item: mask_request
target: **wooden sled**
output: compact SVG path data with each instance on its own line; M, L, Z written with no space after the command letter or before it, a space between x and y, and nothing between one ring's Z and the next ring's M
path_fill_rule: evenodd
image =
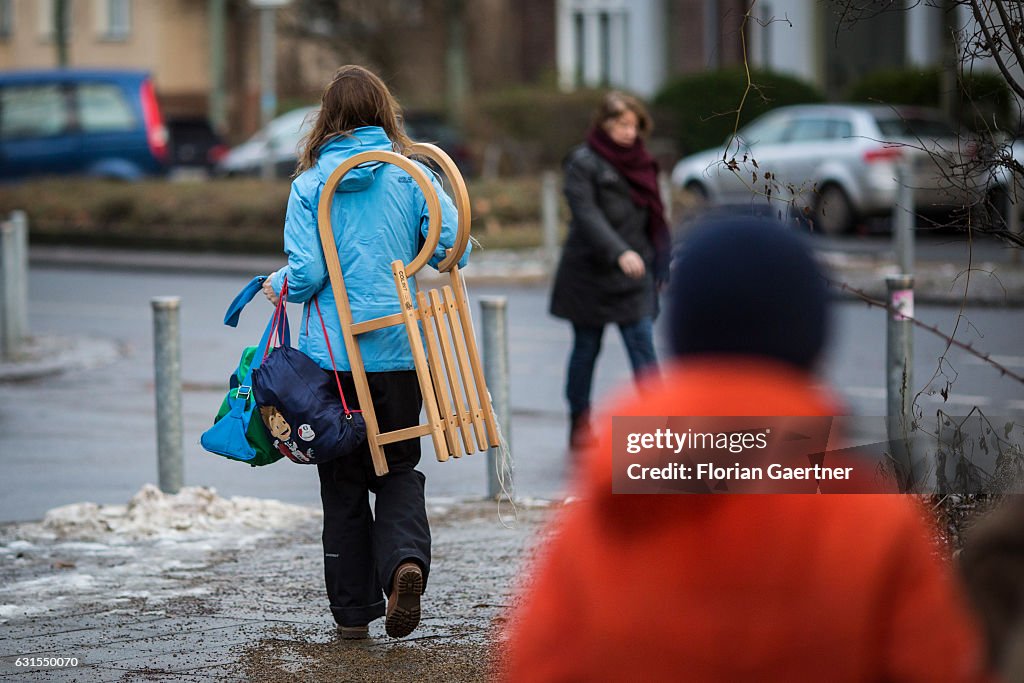
M393 152L367 151L349 158L332 172L323 188L318 208L318 227L357 395L367 428L367 438L376 474L383 475L389 472L383 448L387 444L430 435L439 461L500 446L501 437L484 377L463 279L457 265L468 245L470 233L470 204L464 181L452 159L436 146L422 143L411 146L408 155L425 157L437 164L451 184L459 217L455 243L438 266L438 272L449 275L449 282L439 290L418 291L414 302L408 281L431 259L441 236L441 204L427 173L408 157ZM419 186L427 203L429 222L427 240L415 258L407 265L398 260L390 263L402 312L364 321L353 320L330 218L336 188L348 171L367 162L391 163L409 174ZM357 338L363 333L398 325L404 326L410 345L427 419L427 423L380 434Z

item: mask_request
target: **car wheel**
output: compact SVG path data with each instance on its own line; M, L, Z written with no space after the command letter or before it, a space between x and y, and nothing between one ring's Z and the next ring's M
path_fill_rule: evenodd
M845 192L838 185L830 184L821 189L813 213L813 224L816 231L826 235L833 236L845 234L851 231L854 224L854 212L851 204Z

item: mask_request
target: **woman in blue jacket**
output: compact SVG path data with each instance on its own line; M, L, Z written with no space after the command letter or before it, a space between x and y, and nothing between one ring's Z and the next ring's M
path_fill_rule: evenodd
M420 600L430 568L430 534L425 507L423 474L415 469L421 456L419 440L407 440L384 446L390 474L376 477L368 448L318 466L324 515L325 578L330 607L342 638L366 638L370 621L385 615L385 630L391 637L404 637L414 630L420 619ZM263 285L268 298L275 303L287 277L289 301L305 303L298 347L332 374L332 352L348 403L355 403L356 395L317 227L317 208L325 182L336 167L355 154L372 150L403 152L411 143L400 124L400 108L383 82L366 68L352 65L341 67L324 91L316 121L300 148L300 157L287 208L283 238L289 265L272 274ZM389 263L399 258L404 264L414 259L428 230L428 212L424 195L411 177L391 164L373 163L351 170L340 183L330 216L354 322L401 312ZM380 431L390 431L418 424L422 401L409 345L404 328L390 327L358 336ZM456 239L457 210L428 169L441 201L443 230L431 264L437 266ZM375 507L371 513L368 492L375 493Z

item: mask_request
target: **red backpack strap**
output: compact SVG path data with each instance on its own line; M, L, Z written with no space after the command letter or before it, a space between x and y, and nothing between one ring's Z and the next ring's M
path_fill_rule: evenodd
M325 341L332 364L332 366L336 380L339 393L345 414L348 416L353 412L363 412L359 410L351 411L348 406L342 388L333 353L324 321L320 310L317 296L312 300L316 308L323 332Z
M287 277L285 277L283 281L281 292L272 317L272 326L270 336L271 342L268 342L264 352L264 359L268 356L271 350L271 343L274 339L276 333L278 345L284 345L285 326L286 324L287 308L286 310L288 288Z

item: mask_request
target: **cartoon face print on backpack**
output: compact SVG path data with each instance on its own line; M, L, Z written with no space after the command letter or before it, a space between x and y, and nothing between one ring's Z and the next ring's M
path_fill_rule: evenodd
M291 428L280 412L273 406L264 406L259 409L264 423L274 438L284 441L289 440L291 435Z

